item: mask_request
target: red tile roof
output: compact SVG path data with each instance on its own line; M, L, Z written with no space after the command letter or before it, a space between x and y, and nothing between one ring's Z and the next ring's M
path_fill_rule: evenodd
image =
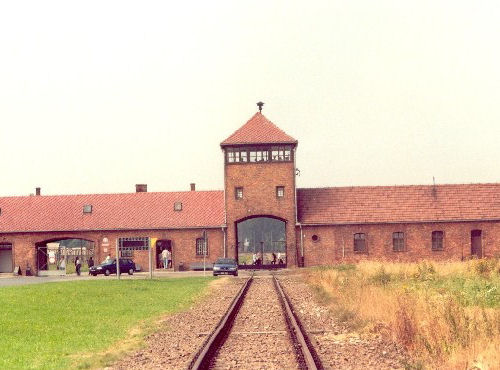
M186 192L151 192L116 194L70 195L46 196L0 197L0 232L72 231L89 230L142 229L217 227L224 224L224 200L223 191L190 191ZM92 214L83 213L83 205L92 205ZM182 211L174 211L174 202L182 202Z
M500 220L500 183L494 184L468 184L425 186L427 185L399 186L349 187L297 189L298 221L304 224L344 224L387 223L439 221L478 220Z
M297 144L297 140L296 140L287 134L270 121L258 111L251 119L221 143L221 146L244 144Z

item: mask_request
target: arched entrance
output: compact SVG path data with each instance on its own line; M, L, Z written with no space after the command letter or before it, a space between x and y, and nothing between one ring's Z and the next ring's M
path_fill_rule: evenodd
M89 261L94 262L94 242L83 238L55 238L35 243L36 251L36 265L38 276L57 275L63 275L75 272L75 268L74 263L77 256L79 257L82 263L82 271L88 271L88 267Z
M281 219L269 216L258 216L239 220L236 224L237 244L237 258L240 268L271 268L286 267L287 256L286 255L286 222Z

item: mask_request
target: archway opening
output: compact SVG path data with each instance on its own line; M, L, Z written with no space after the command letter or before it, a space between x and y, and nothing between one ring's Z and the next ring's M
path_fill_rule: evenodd
M94 264L94 242L90 240L79 238L56 238L35 243L36 251L36 265L37 271L39 276L56 275L62 275L76 273L76 267L75 263L77 258L81 261L81 272L88 272L88 268Z
M286 253L286 222L280 219L266 216L259 216L245 219L236 223L237 235L237 258L240 268L281 268L286 267L287 256Z

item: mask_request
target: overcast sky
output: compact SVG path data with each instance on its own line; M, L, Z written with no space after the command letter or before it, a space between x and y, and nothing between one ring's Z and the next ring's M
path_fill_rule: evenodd
M223 158L219 143L245 123L257 110L255 103L262 99L266 117L299 141L297 155L298 187L312 187L417 184L447 183L500 182L500 6L498 1L269 1L45 1L2 1L0 5L0 196L28 194L40 185L43 195L62 194L133 192L135 183L147 183L149 191L189 190L189 182L195 182L199 190L223 189Z

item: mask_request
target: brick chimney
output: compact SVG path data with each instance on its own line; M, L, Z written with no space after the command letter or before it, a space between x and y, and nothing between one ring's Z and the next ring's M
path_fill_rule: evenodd
M195 183L191 183L190 185L190 189L191 191L195 191L196 190L196 186Z
M40 196L41 194L41 188L40 187L36 187L36 196Z
M137 184L135 185L136 189L136 193L145 192L147 192L147 184Z

